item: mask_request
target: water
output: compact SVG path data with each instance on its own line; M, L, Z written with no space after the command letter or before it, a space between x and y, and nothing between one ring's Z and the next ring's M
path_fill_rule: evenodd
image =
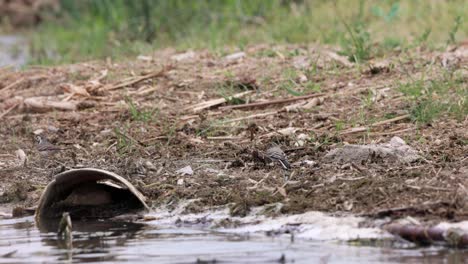
M27 42L25 38L17 35L0 35L0 67L9 66L18 69L27 64L28 58L28 46Z
M57 238L53 224L48 227L41 227L41 232L36 226L32 217L18 219L0 220L0 263L117 263L121 262L136 263L198 263L248 263L410 263L468 263L468 251L434 248L412 249L400 249L350 246L342 243L296 240L292 242L288 236L268 237L261 234L245 235L220 233L201 228L173 227L163 227L132 223L111 223L101 222L73 223L73 248L68 249L65 242Z

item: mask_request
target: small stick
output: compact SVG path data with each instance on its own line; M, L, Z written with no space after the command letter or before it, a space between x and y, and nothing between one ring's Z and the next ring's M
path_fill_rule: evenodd
M2 113L0 115L0 120L6 115L14 109L20 104L18 103L16 104L15 104Z
M121 131L119 131L119 135L120 134L130 140L131 140L136 143L144 147L146 147L146 145L142 142L125 133Z
M409 118L410 116L409 114L405 114L405 115L400 116L390 119L378 122L375 123L365 127L362 127L352 128L348 130L344 131L341 132L340 135L352 134L355 133L367 131L370 128L379 126L391 123Z
M393 135L402 133L414 130L416 129L413 127L409 127L411 128L407 128L399 130L389 132L371 133L368 135L373 136L378 136Z
M22 79L19 79L12 83L0 89L1 92L4 92L10 89L20 83L24 80L24 78L20 78Z
M455 191L453 189L440 187L428 186L421 186L405 185L409 188L417 190L425 189L437 191L451 192Z
M140 141L141 143L145 144L151 141L157 140L168 139L168 137L166 136L158 136L156 137L155 137L147 139Z
M230 99L232 98L239 98L252 93L254 91L248 90L250 91L246 91L235 94L227 98L229 98L229 99L223 98L219 98L203 102L186 108L186 110L191 109L192 109L193 112L198 112L205 109L222 104L226 102Z
M348 178L338 177L335 179L345 181L356 181L361 180L366 178L367 177L362 177Z
M162 70L138 77L120 84L113 85L113 86L101 89L101 90L106 91L114 90L118 89L135 84L140 82L151 78L160 77L164 76L165 73L172 68L172 66L168 66L162 69Z
M409 114L405 114L405 115L400 116L390 119L385 120L383 121L377 122L369 126L378 126L386 124L391 123L402 120L409 118L410 116Z
M253 119L259 117L263 117L277 114L281 111L273 111L271 112L261 113L247 116L243 117L236 118L224 121L221 123L230 123L244 120Z
M216 137L207 137L208 140L235 140L242 139L242 137L226 136L218 136Z
M251 108L270 105L287 103L302 100L316 97L320 97L326 95L323 93L315 93L317 94L312 94L301 96L290 98L273 100L269 101L253 103L237 105L223 107L219 108L223 110L240 109L247 108Z

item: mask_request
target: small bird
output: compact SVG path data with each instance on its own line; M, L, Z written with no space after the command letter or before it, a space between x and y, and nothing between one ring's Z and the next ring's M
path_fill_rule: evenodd
M285 170L287 170L291 169L291 166L287 160L287 156L286 155L280 147L276 144L272 144L271 147L266 150L266 154L267 158L271 160L271 162L278 161Z
M60 148L50 143L45 136L41 134L36 136L37 145L37 149L42 156L47 157L53 155L57 153L61 150L64 150L64 148Z

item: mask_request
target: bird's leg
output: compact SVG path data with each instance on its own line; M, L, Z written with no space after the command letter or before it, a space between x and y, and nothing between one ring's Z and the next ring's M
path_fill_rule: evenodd
M283 172L283 177L285 182L287 183L289 180L289 178L291 174L290 172L286 170L282 170Z

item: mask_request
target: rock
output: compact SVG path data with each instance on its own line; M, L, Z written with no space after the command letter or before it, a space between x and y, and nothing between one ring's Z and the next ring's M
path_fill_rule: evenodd
M157 171L157 167L151 162L152 161L146 160L143 165L147 168L146 169L153 171Z
M344 147L331 150L324 158L341 164L353 162L356 163L361 163L372 160L376 158L380 158L389 162L410 163L419 160L421 157L416 150L407 145L404 140L398 137L393 137L389 143L381 144L357 145L352 144L343 146Z
M191 166L188 165L188 166L182 168L176 171L176 173L178 173L182 175L193 175L193 171L191 167Z

